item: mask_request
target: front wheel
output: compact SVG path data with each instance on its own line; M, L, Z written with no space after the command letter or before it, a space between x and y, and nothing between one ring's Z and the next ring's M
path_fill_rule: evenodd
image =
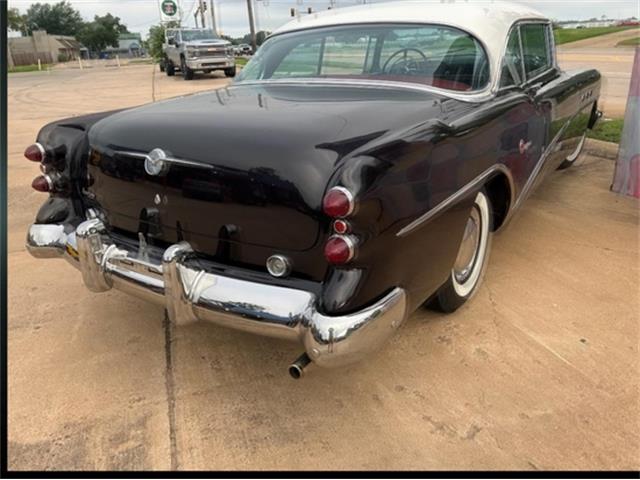
M228 68L224 70L225 76L228 77L235 77L236 75L236 67L231 67L233 68Z
M165 66L165 72L167 76L171 76L170 77L175 75L175 67L172 62L168 61Z
M184 57L181 60L181 69L182 75L184 80L192 80L194 77L194 71L187 66Z
M429 306L446 313L454 312L473 296L481 282L488 262L491 246L493 218L491 202L485 190L481 190L476 197L468 218L459 251L449 277L430 302Z

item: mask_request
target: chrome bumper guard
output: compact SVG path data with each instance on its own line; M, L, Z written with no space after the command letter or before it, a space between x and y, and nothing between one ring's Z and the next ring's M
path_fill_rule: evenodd
M37 258L63 257L80 270L85 284L91 291L102 292L114 288L164 306L171 321L180 326L200 320L231 328L268 336L300 341L311 360L322 367L336 367L355 362L377 349L407 317L407 297L403 288L396 288L376 303L355 313L339 316L327 316L317 310L317 297L312 293L302 290L242 280L188 267L184 261L195 252L186 241L166 248L157 263L150 259L147 250L141 247L136 253L124 245L117 245L100 220L90 219L80 224L77 229L64 225L32 225L29 230L26 245L29 252Z

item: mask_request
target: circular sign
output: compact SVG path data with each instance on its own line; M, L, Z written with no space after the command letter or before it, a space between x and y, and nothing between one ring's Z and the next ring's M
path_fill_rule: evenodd
M167 16L173 16L177 14L178 8L176 2L173 0L163 0L161 4L161 9L163 14Z

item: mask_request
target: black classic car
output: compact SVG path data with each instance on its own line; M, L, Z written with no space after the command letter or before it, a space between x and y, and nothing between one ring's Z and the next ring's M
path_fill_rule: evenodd
M396 2L330 10L293 21L272 34L232 84L225 88L128 109L66 119L46 125L24 155L40 163L43 174L35 179L32 187L50 194L27 235L27 248L36 257L62 257L78 268L87 287L96 293L115 288L166 306L169 319L179 325L200 320L255 333L300 341L305 352L288 369L296 379L310 362L329 368L360 360L390 337L412 311L424 304L451 313L476 293L488 261L492 235L503 226L547 173L570 166L580 154L586 131L597 121L600 74L595 70L564 72L557 65L550 21L520 4Z

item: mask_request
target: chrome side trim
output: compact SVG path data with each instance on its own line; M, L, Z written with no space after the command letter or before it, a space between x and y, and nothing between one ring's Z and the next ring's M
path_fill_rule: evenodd
M486 170L472 180L457 191L419 217L415 220L404 227L396 233L396 237L403 237L414 231L468 195L473 193L478 189L494 174L500 172L505 174L509 180L512 199L514 194L514 182L510 171L506 165L502 164L496 164Z
M27 248L36 257L65 257L80 270L86 286L92 291L101 292L114 288L165 307L170 320L179 326L198 321L204 321L252 333L297 341L303 345L309 357L319 366L335 367L354 362L373 352L392 335L407 317L407 295L404 289L396 287L379 300L357 312L335 316L325 315L318 310L318 300L315 294L308 291L228 277L189 266L188 257L193 254L193 248L186 242L175 244L163 251L157 247L151 247L149 258L158 259L156 263L139 257L130 245L120 245L110 236L102 221L94 218L81 223L73 233L63 233L72 229L70 225L32 225L27 236Z
M531 173L509 213L505 222L509 219L513 212L517 210L531 193L535 181L540 175L548 157L567 128L570 122L566 122L560 129L543 152Z
M196 168L213 170L215 168L211 165L190 160L167 156L168 157L163 158L162 162ZM128 151L116 150L115 153L119 155L127 156L142 159L147 159L148 155L140 152Z

